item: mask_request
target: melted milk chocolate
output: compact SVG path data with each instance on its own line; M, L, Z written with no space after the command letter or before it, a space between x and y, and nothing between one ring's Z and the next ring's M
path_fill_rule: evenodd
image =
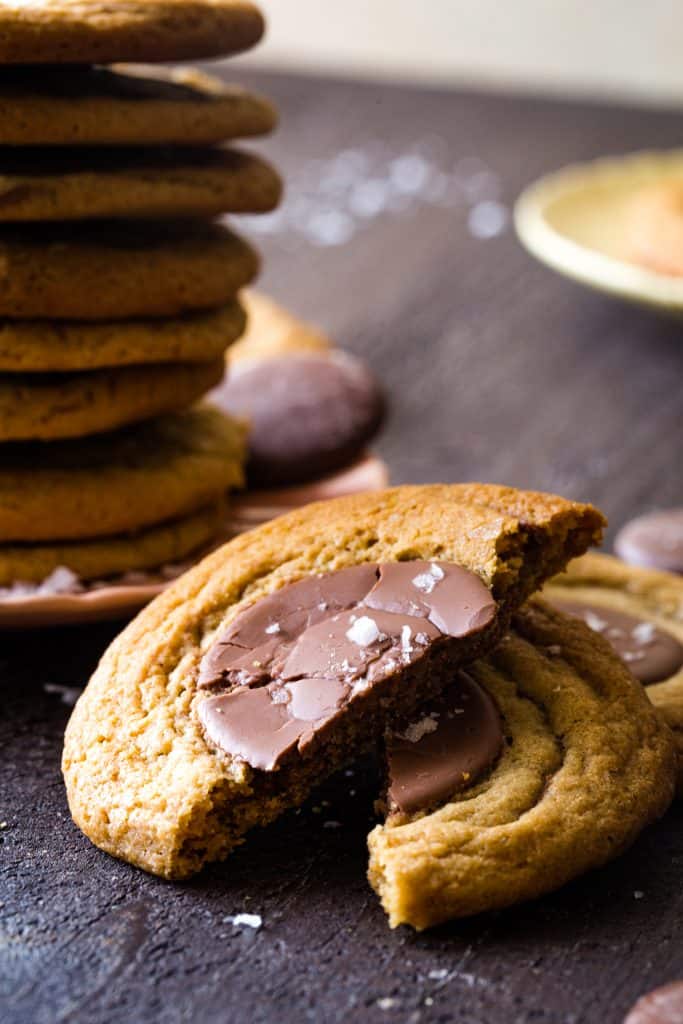
M208 737L219 748L260 770L273 770L292 752L304 750L316 734L379 682L395 676L422 659L431 646L445 637L464 637L478 633L493 621L497 608L493 597L476 575L454 564L413 561L380 565L367 564L316 577L309 577L266 596L237 616L205 656L200 667L199 687L218 691L201 702L197 712Z
M460 791L472 785L489 770L500 754L504 742L501 717L493 698L466 673L461 671L439 701L433 704L403 733L392 738L387 745L387 756L389 780L388 803L390 812L412 813L436 807Z
M601 605L592 605L576 601L554 599L552 604L560 610L580 618L591 628L605 637L638 680L646 686L668 679L683 666L683 647L675 637L646 621Z

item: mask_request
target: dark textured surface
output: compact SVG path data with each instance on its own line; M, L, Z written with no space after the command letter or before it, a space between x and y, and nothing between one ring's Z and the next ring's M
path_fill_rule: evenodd
M683 948L678 934L683 906L683 814L676 807L616 863L534 904L416 936L406 928L391 933L365 879L365 841L375 789L370 767L330 784L309 807L254 838L225 864L182 886L159 882L94 850L69 822L59 771L61 735L69 710L58 687L82 685L114 629L99 627L0 638L2 776L0 848L0 1018L5 1022L174 1022L347 1021L617 1024L638 994L683 975ZM320 247L286 226L257 237L269 260L264 285L368 358L393 395L393 415L381 446L397 480L486 479L560 491L600 503L617 527L627 516L660 504L680 503L683 351L680 327L582 291L531 262L507 232L484 242L467 233L468 203L441 206L410 201L360 224L349 244ZM284 129L267 147L291 180L288 210L311 188L320 193L319 171L338 149L383 147L384 157L405 154L427 138L443 167L473 156L484 163L506 206L529 179L569 160L644 146L679 144L680 118L652 113L278 78L252 80L282 105ZM225 917L246 911L262 915L262 929L235 928Z

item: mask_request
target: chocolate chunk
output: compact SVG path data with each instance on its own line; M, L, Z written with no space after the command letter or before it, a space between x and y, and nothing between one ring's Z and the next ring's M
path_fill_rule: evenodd
M683 982L678 981L661 987L640 998L624 1020L624 1024L683 1024Z
M235 364L224 382L212 395L215 402L229 414L247 418L250 424L247 476L250 488L275 487L307 482L334 472L354 461L377 432L384 416L384 398L370 370L359 360L345 353L297 354Z
M388 802L390 812L412 813L433 808L446 801L456 793L472 785L488 771L498 758L503 744L501 716L493 699L467 673L460 671L452 686L446 691L441 700L429 706L415 722L399 736L394 736L387 745L387 759L389 779Z
M619 557L630 564L683 574L683 507L659 511L637 518L626 524L619 532L615 540L615 550Z
M303 751L315 737L380 682L397 678L447 637L473 636L493 622L498 608L490 593L477 576L451 563L414 562L382 565L367 564L298 581L258 601L235 618L205 656L200 667L198 686L215 691L199 704L198 713L209 740L228 753L261 770L272 770L294 751Z
M580 618L595 631L603 635L610 643L638 680L646 686L671 678L683 665L683 647L675 637L649 622L601 605L591 605L576 601L554 600L553 604L560 610Z

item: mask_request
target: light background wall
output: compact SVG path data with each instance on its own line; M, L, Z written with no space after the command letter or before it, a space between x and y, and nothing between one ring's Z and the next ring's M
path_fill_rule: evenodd
M678 106L683 100L683 0L259 0L270 22L266 43L242 60L254 66L408 78L419 81L461 83L576 95L633 99L644 102Z

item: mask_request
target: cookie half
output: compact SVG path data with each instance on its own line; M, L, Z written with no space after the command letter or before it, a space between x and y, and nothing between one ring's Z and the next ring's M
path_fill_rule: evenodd
M115 148L23 147L6 149L0 157L0 222L30 222L63 221L101 218L212 217L222 213L257 213L271 211L279 201L282 187L280 177L271 165L258 156L230 149L162 148L119 147Z
M489 485L403 487L305 507L234 539L187 573L142 612L109 648L76 708L67 729L63 765L70 807L76 823L101 848L163 877L188 877L209 861L224 858L249 828L272 820L286 808L303 801L317 782L376 742L388 722L412 713L420 702L443 687L455 670L496 643L511 613L541 582L600 535L603 520L597 510L554 497Z
M500 908L552 891L587 870L605 863L626 848L646 825L664 813L674 794L675 755L671 734L608 643L579 622L535 601L514 616L511 633L492 654L468 668L467 675L495 701L501 717L504 743L492 770L430 813L393 814L369 835L369 878L394 926L407 923L420 930L454 918Z
M184 408L200 397L221 379L225 362L220 358L214 361L126 367L61 374L0 374L0 441L50 440L80 437L112 430L131 423Z
M679 749L679 791L683 794L683 576L629 565L614 557L591 552L572 564L567 572L546 586L543 596L558 608L582 618L589 626L609 641L637 679L646 686L646 692L674 732Z
M180 413L169 415L109 434L60 442L8 444L0 446L0 543L33 543L49 541L75 541L131 533L167 520L178 519L214 502L229 488L242 486L245 442L243 426L204 404Z
M114 68L53 66L0 67L0 144L25 146L40 145L133 145L155 144L198 145L269 133L275 126L278 118L274 107L262 96L194 69L167 69L123 64Z
M224 502L218 502L184 517L152 526L137 532L79 541L48 542L37 544L0 544L0 586L10 586L17 582L40 583L46 579L59 567L66 567L83 581L97 580L126 573L156 569L164 565L178 562L204 547L220 532L225 518Z
M635 194L631 202L628 229L630 251L627 255L635 262L658 273L677 277L683 275L683 179L669 179L643 188Z
M139 317L173 317L192 310L223 307L258 273L258 256L249 244L222 225L199 221L150 222L120 221L101 223L18 226L7 225L0 229L0 316L21 319L118 320Z
M109 64L121 61L170 62L228 55L254 46L262 36L264 27L263 18L258 8L247 0L128 0L124 3L107 0L33 0L29 3L19 2L5 3L0 11L0 64Z
M33 320L0 320L0 371L42 373L88 370L146 364L183 363L206 363L220 358L223 353L243 332L246 320L244 311L239 301L235 300L216 310L193 312L175 318L98 322Z

